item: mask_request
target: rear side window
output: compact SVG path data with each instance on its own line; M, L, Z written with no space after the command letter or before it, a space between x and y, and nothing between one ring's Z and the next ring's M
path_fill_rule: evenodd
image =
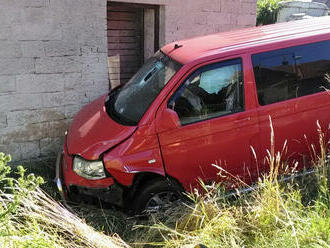
M260 105L265 105L316 93L330 89L330 41L324 41L326 42L321 42L271 51L253 55L252 58L259 102Z

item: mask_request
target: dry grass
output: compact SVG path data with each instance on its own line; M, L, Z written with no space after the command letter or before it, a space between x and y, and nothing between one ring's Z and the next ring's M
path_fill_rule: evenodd
M241 195L233 199L225 197L223 188L219 184L208 188L204 186L208 193L201 195L190 196L194 203L188 206L181 206L165 214L165 216L156 217L152 226L146 225L139 227L145 229L145 234L137 247L142 247L146 244L170 248L179 247L193 247L198 244L205 244L208 248L215 247L231 248L246 247L294 247L298 248L305 247L330 247L330 200L328 180L329 172L329 162L327 158L329 144L318 123L319 138L321 150L320 154L314 153L314 168L316 172L309 182L315 185L315 198L309 198L306 204L303 200L303 193L295 180L281 182L278 171L292 173L281 159L281 152L287 148L285 143L281 151L274 151L274 133L272 125L270 125L272 135L271 148L268 152L267 160L270 168L270 173L261 177L256 188L253 188L251 193L247 195ZM313 151L317 150L314 145Z
M294 168L288 169L287 165L282 160L282 154L287 148L285 142L281 151L274 151L274 131L271 124L270 128L272 135L271 146L266 159L269 163L270 173L261 177L256 188L250 188L250 194L239 194L228 197L228 193L221 184L214 184L210 186L202 185L205 193L201 194L197 192L189 196L192 202L186 203L180 203L165 212L154 215L148 220L142 220L127 217L110 210L85 207L79 214L87 219L88 223L98 228L99 232L88 225L80 218L66 209L60 204L53 200L38 187L38 178L26 176L21 171L19 180L13 181L1 175L7 175L6 168L1 163L7 160L0 154L0 184L7 185L0 195L0 247L76 247L80 248L99 247L128 247L127 242L132 247L164 247L173 248L182 247L189 248L201 243L210 248L214 247L233 248L244 247L248 248L261 247L294 247L298 248L307 247L330 247L330 197L328 180L329 176L329 144L323 130L318 123L319 144L312 144L311 148L315 173L309 175L307 179L284 181L279 180L279 173L294 173ZM115 232L119 233L126 243L116 235L110 235ZM102 234L105 230L110 236ZM223 169L219 167L219 171L223 174Z
M23 167L18 167L18 172L19 176L18 180L8 177L10 169L6 164L10 161L10 157L0 154L0 166L1 176L0 178L2 189L0 193L0 247L61 247L84 248L114 248L129 247L117 235L109 236L97 231L46 194L37 186L43 181L32 174L25 176Z

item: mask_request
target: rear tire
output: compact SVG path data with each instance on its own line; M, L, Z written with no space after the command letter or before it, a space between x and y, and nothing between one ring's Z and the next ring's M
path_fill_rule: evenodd
M180 186L176 183L169 180L161 180L157 179L159 180L154 180L147 183L141 190L137 192L136 196L134 199L134 204L133 208L134 210L134 214L147 214L156 213L160 211L164 211L166 209L170 208L173 203L180 201L183 197L182 190Z

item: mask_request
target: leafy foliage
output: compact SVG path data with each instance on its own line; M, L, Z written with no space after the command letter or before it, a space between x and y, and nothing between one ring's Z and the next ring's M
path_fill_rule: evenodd
M272 24L276 22L277 16L280 6L279 7L279 2L283 0L258 0L257 3L257 25L261 25Z
M55 201L41 190L39 186L44 183L43 178L30 174L26 175L26 171L22 166L18 166L16 172L17 176L13 178L11 168L8 164L11 160L10 156L0 153L0 247L6 247L10 248L15 247L69 247L86 248L103 247L107 248L128 247L120 238L104 235L103 233L97 232L74 214Z

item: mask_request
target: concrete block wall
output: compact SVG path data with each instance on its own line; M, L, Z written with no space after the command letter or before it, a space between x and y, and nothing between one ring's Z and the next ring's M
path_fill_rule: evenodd
M315 2L310 1L312 0L308 0L302 1L300 0L298 1L280 2L280 10L277 17L277 22L284 22L303 19L314 17L318 17L328 15L329 10L327 6L323 3Z
M107 62L106 0L0 0L0 152L11 153L15 161L32 160L53 157L61 145L63 135L74 115L86 104L109 90ZM161 5L161 38L161 45L175 40L238 28L255 25L256 13L256 0L182 0L178 1L170 0L120 0L124 2Z
M231 30L246 27L255 26L256 20L256 0L215 0L193 1L197 3L192 5L190 0L185 0L183 1L175 1L177 5L169 5L166 7L168 12L165 23L166 31L165 40L166 42L174 41L179 38L182 39L186 37L190 37ZM180 15L184 15L184 18L180 19Z
M330 8L330 0L312 0L312 2L317 2L325 4L329 7L327 8Z
M161 18L160 22L161 28L161 35L160 39L161 45L177 40L219 32L241 28L255 26L256 22L256 12L257 0L205 0L201 1L197 0L182 0L178 1L168 0L120 0L120 2L161 5Z
M0 151L10 153L16 161L54 156L62 141L62 137L73 117L80 108L100 95L106 93L109 88L107 67L106 0L1 0L0 5Z

